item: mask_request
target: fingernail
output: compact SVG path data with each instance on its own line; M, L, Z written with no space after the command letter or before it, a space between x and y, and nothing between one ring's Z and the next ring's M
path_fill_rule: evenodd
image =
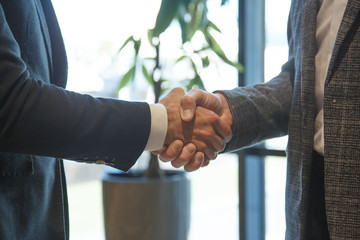
M184 109L183 112L183 118L186 119L191 119L192 113L190 109Z
M193 145L191 144L186 146L186 150L191 154L195 152L196 151L196 147Z
M180 152L180 151L182 148L182 143L180 142L174 142L176 143L172 146L172 150L175 152Z
M198 154L195 156L195 160L199 162L202 162L203 160L203 154Z

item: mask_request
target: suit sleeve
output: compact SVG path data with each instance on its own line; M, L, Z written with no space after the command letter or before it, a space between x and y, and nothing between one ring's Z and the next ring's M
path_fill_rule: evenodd
M220 91L228 101L233 117L233 137L226 147L225 151L231 151L250 146L270 138L282 136L287 134L290 108L291 102L292 85L288 79L288 73L284 72L266 84L260 84L249 87L240 87L232 90Z
M21 58L19 47L5 19L3 10L0 4L0 152L20 153L70 159L89 162L103 161L107 164L123 170L128 170L134 163L144 149L147 142L150 130L150 111L147 103L129 102L117 100L97 98L68 91L54 85L44 83L39 79L33 79L27 70L26 65Z
M291 18L289 18L288 25L288 44L289 48L288 61L282 66L282 70L280 74L267 83L246 87L240 87L233 90L226 91L222 91L228 102L233 116L233 137L224 151L232 151L253 145L267 139L283 136L288 134L288 129L293 96L295 76L295 65L301 64L295 60L295 52L300 50L295 48L291 25ZM293 13L290 12L289 16Z

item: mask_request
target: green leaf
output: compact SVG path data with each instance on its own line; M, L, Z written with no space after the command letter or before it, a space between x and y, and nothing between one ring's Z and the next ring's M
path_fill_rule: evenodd
M206 0L203 0L203 8L201 17L201 21L199 27L204 28L207 26L209 21L207 17L208 9L206 2Z
M141 39L137 40L134 40L134 44L135 56L137 56L139 52L141 45Z
M176 64L177 63L183 60L189 56L186 55L184 55L180 57L176 60Z
M195 85L200 89L205 90L205 88L202 80L200 76L201 75L197 75L194 80Z
M178 10L178 7L181 0L162 0L161 4L156 20L155 26L153 30L153 37L159 37L161 33L163 33L168 27L174 18L176 18Z
M189 41L194 36L196 32L202 28L205 28L207 24L208 19L207 18L207 10L206 1L204 0L199 0L194 3L190 4L188 10L191 16L191 21L186 25L188 26L187 33L187 40Z
M197 67L193 60L191 58L191 61L192 67L196 75L199 75L197 69Z
M187 7L191 2L194 2L194 0L181 0L181 4L182 4Z
M205 46L201 48L202 49L196 50L193 52L197 54L198 54L204 51L206 51L210 49L210 47L209 46Z
M181 31L182 42L183 44L188 41L188 29L187 24L184 19L184 15L182 15L181 11L180 11L179 22L181 30ZM183 8L181 7L180 7L181 9ZM186 15L186 10L185 13Z
M224 51L222 49L215 39L214 38L207 30L203 31L205 38L207 42L210 47L219 57L223 58L225 55Z
M153 29L149 29L147 33L148 42L149 42L151 46L154 46L153 39Z
M220 33L221 33L221 31L212 21L208 21L208 26L206 26L215 30Z
M228 1L229 0L222 0L221 2L221 6L225 5Z
M145 66L143 64L142 67L142 72L145 78L148 82L150 85L154 85L153 79L152 78L148 72Z
M119 50L119 53L130 41L134 41L134 40L133 36L130 36L123 44Z
M192 79L191 79L186 87L187 90L189 90L195 87L194 86L198 87L197 88L205 90L205 88L203 82L201 78L197 73L196 76Z
M243 66L240 64L232 61L228 59L224 52L220 46L211 34L207 31L203 31L205 38L210 47L214 52L220 58L226 63L236 68L239 72L243 72Z
M210 65L210 61L208 56L204 57L201 59L202 61L203 68L205 68L209 66Z
M121 79L118 86L116 90L117 93L131 81L133 80L135 76L135 72L136 68L134 65Z
M143 58L146 60L156 61L156 57L145 57L147 58Z

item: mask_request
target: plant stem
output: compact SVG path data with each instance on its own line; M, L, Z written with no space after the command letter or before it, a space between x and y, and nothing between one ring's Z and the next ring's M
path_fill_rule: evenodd
M155 76L153 75L154 87L155 103L158 103L160 98L161 90L161 86L162 82L161 77L159 79L155 79ZM161 70L160 61L160 40L155 46L156 53L155 64L153 71L153 74L156 72Z
M159 161L157 155L155 155L151 153L151 155L149 163L147 170L143 173L143 177L152 178L159 178L165 176L165 171L160 168ZM159 101L160 96L161 92L161 83L162 83L161 79L154 79L154 74L155 72L160 70L160 47L159 49L160 43L159 43L155 45L156 53L156 63L153 72L154 89L155 99L155 103L158 103Z
M147 170L144 172L142 176L144 177L151 178L159 178L165 176L165 171L160 168L159 161L157 157L158 156L151 153L151 156Z

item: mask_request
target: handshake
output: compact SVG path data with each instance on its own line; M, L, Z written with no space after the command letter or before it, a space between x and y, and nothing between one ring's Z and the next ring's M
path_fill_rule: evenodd
M231 140L232 134L231 130L233 122L233 118L227 101L222 94L216 94L194 89L185 94L184 90L180 88L175 88L159 101L166 107L168 118L168 127L164 145L162 149L158 151L153 151L153 153L159 155L160 160L167 162L171 161L172 165L177 168L184 166L185 171L193 171L198 169L203 166L207 166L209 162L217 157L218 152L223 151L227 143Z

